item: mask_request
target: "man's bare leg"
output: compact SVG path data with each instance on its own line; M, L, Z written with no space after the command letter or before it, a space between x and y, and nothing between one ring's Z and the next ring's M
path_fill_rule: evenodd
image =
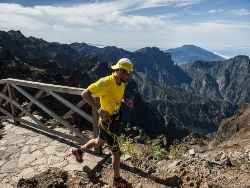
M114 177L113 186L116 187L121 187L128 188L132 187L132 184L127 181L120 176L120 161L121 153L119 149L117 152L113 152L112 155L112 165L114 173Z
M88 150L93 148L94 147L103 146L104 144L104 140L102 140L102 139L98 137L99 138L92 139L90 140L85 144L80 147L80 151L84 152Z
M112 165L114 173L114 178L116 178L120 177L120 160L121 154L120 150L117 151L112 153Z
M82 163L83 161L82 156L83 158L83 152L84 152L96 146L103 146L104 144L104 140L102 140L102 139L98 137L98 138L93 139L89 140L86 144L82 145L79 149L74 149L73 148L72 153L75 157L77 162Z

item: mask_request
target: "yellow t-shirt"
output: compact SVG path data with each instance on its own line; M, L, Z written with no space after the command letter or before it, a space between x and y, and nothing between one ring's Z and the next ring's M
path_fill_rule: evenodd
M122 100L124 95L125 85L124 83L121 83L121 85L117 85L114 74L110 75L100 79L96 82L90 85L87 89L92 93L98 97L100 98L100 100L101 108L106 111L107 111L112 115L118 112L121 106Z

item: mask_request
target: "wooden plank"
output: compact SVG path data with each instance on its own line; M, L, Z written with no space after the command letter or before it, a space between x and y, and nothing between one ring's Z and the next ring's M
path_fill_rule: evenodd
M39 125L40 129L46 130L46 131L50 133L54 133L56 131L51 129L50 129L45 126L41 121L36 118L27 110L15 101L12 101L14 105L20 109L20 110L24 111L24 113L30 117L33 121L37 123L37 124L34 125ZM87 142L85 141L90 140L86 137L82 138L77 138L76 136L72 136L72 137L76 137L76 139L82 143ZM11 102L11 99L10 98L6 96L1 93L0 92L0 96L4 98L6 100L10 102ZM14 118L17 120L21 122L26 121L20 118ZM68 136L70 136L69 134Z
M6 84L7 83L6 79L0 79L0 84Z
M38 124L42 126L45 126L41 121L36 118L27 110L15 101L14 102L11 98L4 95L0 93L0 96L4 98L6 100L13 103L13 105L14 105L22 111L27 115L34 121ZM13 118L16 119L16 117Z
M50 130L52 129L42 126L41 126L37 124L32 123L23 119L17 118L18 120L19 121L25 124L35 128L43 131L47 133L55 135L61 137L65 139L68 139L72 141L76 142L80 144L86 143L89 140L84 140L84 141L78 137L77 137L63 133L60 132L55 130Z
M65 120L56 114L41 103L36 99L35 99L29 94L21 88L17 86L13 85L12 86L25 96L43 110L48 114L58 121L63 125L68 128L78 136L83 139L87 138L85 136L80 133L82 132L80 132L75 129Z
M63 117L65 119L71 118L69 117L74 113L75 113L72 109L68 111ZM85 101L81 100L76 106L80 108L86 103ZM52 124L50 128L53 129L57 127L57 126L61 124L58 122L54 122L56 123Z
M92 108L93 125L93 137L96 138L98 137L99 129L98 123L99 117L99 113L98 115L97 111ZM101 154L102 152L102 147L95 147L94 150L97 154ZM100 106L99 98L95 97L94 99L96 103Z
M62 93L66 93L70 94L79 95L85 90L81 88L71 87L70 87L59 85L48 84L37 82L29 81L16 79L8 78L9 79L4 79L0 80L0 82L4 83L8 83L16 85L22 86L39 89L53 91Z
M14 118L14 124L18 124L18 123L15 119L16 116L17 118L17 110L13 104L13 102L11 102L16 100L15 91L13 87L12 88L11 84L7 83L7 85L10 101L12 115Z
M35 99L39 99L39 97L45 92L43 90L39 90L35 95L34 97ZM34 104L32 103L34 102L30 101L25 108L28 109ZM23 110L18 116L18 118L21 118L24 114Z
M57 94L52 91L45 90L47 91L45 92L47 92L52 96L54 97L65 105L69 107L72 110L80 115L84 118L88 120L91 123L93 123L93 118L88 114L79 108L75 106L75 105L68 101L64 99L64 98Z
M6 115L11 117L12 119L13 117L11 113L10 113L6 110L1 107L0 106L0 111Z
M3 94L7 94L6 93L8 89L7 84L5 84L5 85L2 92ZM0 106L2 104L3 98L0 98Z
M8 116L0 116L0 120L3 119L14 119L12 117Z

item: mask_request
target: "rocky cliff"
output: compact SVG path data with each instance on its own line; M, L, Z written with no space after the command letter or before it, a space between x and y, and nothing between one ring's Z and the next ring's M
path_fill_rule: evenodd
M198 92L203 96L215 99L219 99L224 100L236 105L242 105L250 102L250 95L249 91L250 85L250 61L248 56L237 56L228 60L217 62L211 62L197 61L191 64L187 64L182 66L185 71L192 79L192 81L190 85L192 89Z

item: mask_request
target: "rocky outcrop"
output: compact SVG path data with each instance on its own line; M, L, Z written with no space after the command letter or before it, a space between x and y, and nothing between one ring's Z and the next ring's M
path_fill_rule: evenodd
M0 79L11 78L22 79L36 81L42 81L46 83L61 84L70 86L75 84L74 80L72 79L67 79L65 78L63 73L54 61L50 61L47 59L42 58L35 61L30 60L29 63L18 58L13 55L10 51L3 48L0 48L0 65L1 63L0 70L1 74L0 75ZM32 66L31 64L35 64L37 66Z
M222 121L222 122L219 127L216 135L213 141L212 145L215 146L220 145L224 145L228 147L232 147L238 145L238 147L243 146L250 143L250 106L249 104L235 112L234 116L233 116Z
M183 83L187 83L191 82L191 80L189 76L180 69L177 65L175 65L171 58L171 56L169 53L165 53L159 50L158 48L154 47L150 48L148 47L136 51L135 54L136 60L135 64L136 70L141 74L139 74L144 83L151 82L161 86L168 86L179 85Z
M29 37L27 38L19 31L14 31L12 30L7 32L1 31L0 32L0 45L1 47L9 50L14 53L17 57L28 59L32 59L47 58L55 61L61 65L61 67L67 69L71 67L71 65L75 59L75 58L79 57L79 54L69 46L65 44L54 43L50 43L42 39L38 39L33 37Z
M91 56L98 57L104 61L108 62L109 64L113 64L117 62L117 60L124 57L129 58L132 60L134 60L134 56L132 52L127 51L121 48L118 48L114 46L107 46L103 48L99 48L94 46L89 45L85 43L73 43L69 45L80 54L84 56Z
M216 62L211 62L197 61L193 63L182 66L185 71L192 78L191 87L194 91L198 91L202 96L211 98L215 99L224 100L230 102L235 105L242 105L250 102L250 96L249 92L250 84L250 61L248 56L237 56L226 61Z

